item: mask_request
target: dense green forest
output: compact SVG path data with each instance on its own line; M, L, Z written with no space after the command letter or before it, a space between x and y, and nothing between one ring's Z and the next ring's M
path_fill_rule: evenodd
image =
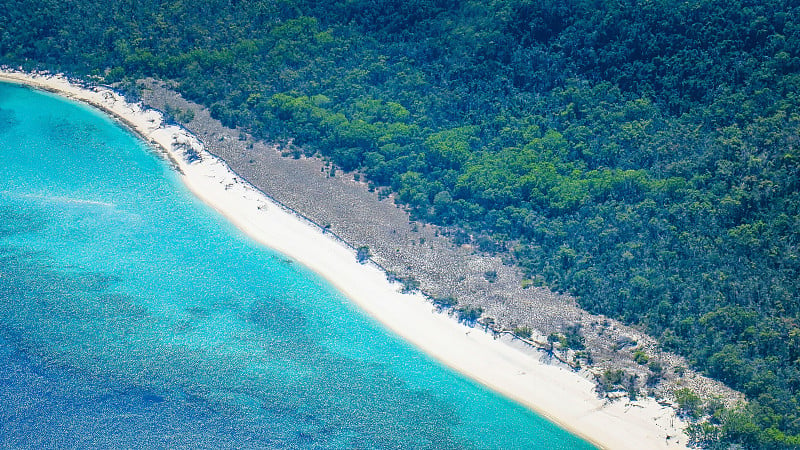
M695 429L697 442L713 447L737 443L749 448L800 447L800 18L800 3L786 0L538 0L340 0L325 2L306 0L103 0L6 0L0 3L0 63L63 70L80 77L97 76L110 83L150 76L175 80L184 96L204 104L227 125L244 127L260 138L291 142L309 154L319 153L345 170L360 170L376 189L391 190L416 218L449 227L460 242L471 241L485 251L506 252L537 283L575 294L584 308L644 327L668 349L685 355L695 367L745 393L750 401L744 409L710 411L710 420Z

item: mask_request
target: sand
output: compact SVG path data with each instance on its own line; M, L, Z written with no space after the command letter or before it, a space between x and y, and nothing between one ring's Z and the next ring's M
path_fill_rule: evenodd
M446 314L437 313L433 305L422 295L401 293L399 284L389 282L385 274L375 265L358 263L353 249L291 211L286 210L232 172L225 163L206 152L202 143L187 131L177 126L164 124L161 113L128 102L120 95L105 87L83 87L60 76L26 73L5 69L0 72L0 79L24 84L53 92L97 107L120 120L165 154L182 174L182 180L195 195L218 211L255 240L303 264L329 281L354 303L386 327L442 363L547 417L561 426L603 448L634 449L686 448L688 438L682 430L685 426L671 407L661 405L652 399L608 401L597 397L593 383L586 375L561 366L542 362L542 355L519 348L506 338L498 339L478 328L467 327ZM186 157L187 147L201 159L190 164Z

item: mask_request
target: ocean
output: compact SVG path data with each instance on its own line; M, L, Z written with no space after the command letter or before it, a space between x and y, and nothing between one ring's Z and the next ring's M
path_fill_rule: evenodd
M364 314L324 280L293 260L255 243L182 186L179 175L148 146L109 117L85 105L20 86L0 82L0 448L91 448L506 449L577 449L594 447L527 409L438 364Z

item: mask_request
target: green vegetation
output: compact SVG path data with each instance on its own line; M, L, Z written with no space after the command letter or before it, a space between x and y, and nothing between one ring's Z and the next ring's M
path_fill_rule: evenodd
M169 123L180 123L185 124L191 122L194 118L194 111L190 109L183 110L183 109L172 107L171 105L167 104L163 112L165 120Z
M454 308L458 303L457 299L451 295L446 297L434 298L433 302L439 310L450 309Z
M256 1L198 0L193 2L9 0L0 3L0 63L64 70L79 76L97 76L135 88L131 81L146 75L175 80L184 96L209 106L214 116L268 140L289 140L307 153L318 153L345 170L358 170L372 186L392 190L417 219L452 227L454 242L492 253L507 251L531 279L576 295L584 308L645 327L667 349L683 354L695 367L745 393L750 401L740 410L715 413L700 429L698 441L766 448L796 446L800 435L800 127L800 5L787 1L710 0L631 2L568 0L564 2L413 0L311 2L307 0Z
M523 339L530 339L532 335L532 330L530 327L526 326L519 326L513 328L512 333L517 336Z
M366 264L366 263L371 257L371 252L368 246L359 246L357 249L356 260L361 264Z
M629 385L636 380L626 374L624 370L618 369L606 369L598 378L599 387L602 391L607 392L626 390Z
M461 306L456 309L456 314L459 321L472 326L476 324L478 320L481 316L484 310L480 307L466 306Z
M702 404L702 399L688 388L680 388L675 391L675 400L678 405L679 411L682 415L696 419L703 413Z
M580 323L576 323L566 326L564 329L564 341L566 348L577 350L583 350L585 347L585 339L582 332L582 327Z
M633 352L633 358L636 363L644 365L648 363L649 359L649 358L645 353L643 350L639 349Z
M415 277L410 275L405 277L397 275L396 273L389 271L387 274L387 279L391 282L397 282L401 284L401 292L405 293L409 293L413 292L418 291L420 287L420 283Z

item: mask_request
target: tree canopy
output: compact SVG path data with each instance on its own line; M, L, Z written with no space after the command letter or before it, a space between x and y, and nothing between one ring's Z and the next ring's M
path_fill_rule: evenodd
M784 0L595 1L465 0L340 0L336 1L288 0L103 1L7 0L0 4L0 63L64 70L79 76L99 76L109 83L151 76L175 80L184 96L206 105L224 124L244 127L263 140L290 140L310 154L321 154L343 169L361 171L373 185L389 187L418 219L462 230L477 240L508 252L530 278L575 295L584 308L644 327L666 348L685 355L693 366L745 393L750 401L744 411L716 413L709 424L714 442L765 448L800 446L800 175L800 4Z

